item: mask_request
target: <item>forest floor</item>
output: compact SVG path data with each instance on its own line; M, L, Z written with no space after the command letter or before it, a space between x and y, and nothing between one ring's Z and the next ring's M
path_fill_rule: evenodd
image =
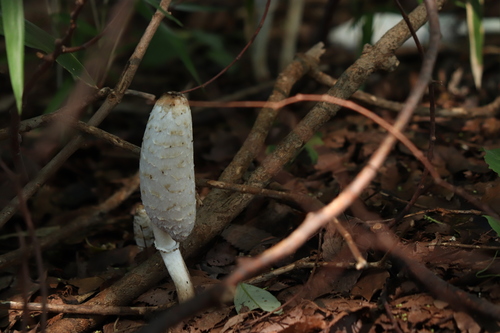
M500 317L490 319L500 305L500 266L496 259L500 249L499 236L489 225L481 209L452 190L437 186L418 160L402 143L397 143L368 187L339 218L368 264L359 270L349 249L338 240L335 224L329 224L292 254L286 256L246 282L270 292L284 307L276 313L243 307L236 311L234 302L226 300L221 305L192 314L170 329L174 332L500 332ZM24 217L18 213L2 228L0 236L0 329L4 332L36 332L45 318L49 327L66 318L94 318L97 310L78 308L153 257L154 249L139 250L134 238L133 213L140 200L137 177L138 161L137 151L122 149L88 134L84 143L28 201L28 210L39 245L35 244ZM454 48L441 50L434 71L435 102L439 110L434 122L436 142L430 142L431 120L425 113L415 114L403 134L427 155L431 144L432 163L441 178L500 214L500 180L484 161L485 150L500 148L500 61L498 53L486 53L482 89L475 89L468 58L466 39ZM313 197L328 205L354 179L387 136L387 131L371 120L348 109L343 109L315 132L304 148L271 179L268 189ZM304 220L308 212L299 203L263 195L257 195L220 234L189 256L188 264L197 293L207 290L227 277L249 257L256 257L290 235ZM193 108L194 148L196 179L217 179L249 136L259 108ZM96 326L84 328L106 332L134 332L156 318L157 310L176 304L175 287L166 277L121 307L120 312L96 317ZM189 100L267 100L273 89L273 82L255 83L249 59L244 57L231 71L201 91L192 93ZM363 87L363 92L402 104L415 84L422 63L416 51L405 51L396 55L401 63L393 73L374 73ZM158 51L148 54L130 88L158 95L166 88L177 91L195 85L180 61L173 58L156 71ZM151 103L128 95L99 127L135 145L140 146ZM68 130L56 138L48 135L52 127L23 132L21 152L29 180L33 178L74 133ZM317 103L308 101L284 106L245 176L244 181ZM230 33L236 27L243 29L238 17L226 12L218 12L211 21L206 13L182 14L188 30L204 29L221 39L228 54L236 55L245 43ZM327 46L318 68L336 78L356 59L354 55ZM33 93L26 118L38 116L47 104L55 79L52 73ZM201 44L190 50L196 68L203 68L202 79L207 79L221 70L208 55L212 50ZM296 84L290 94L323 94L330 88L309 73ZM7 172L1 174L0 205L5 206L17 193ZM3 301L42 303L61 307L45 316L40 309L25 311ZM358 102L393 124L399 111L365 101ZM109 85L114 85L128 56L120 53L110 70ZM393 252L376 244L377 230L398 240ZM304 34L312 29L316 12L306 8ZM9 162L9 143L3 140L1 157ZM202 202L212 189L198 185L197 190ZM81 117L86 121L101 102L95 102ZM126 42L136 42L141 30L124 37ZM306 39L300 42L302 52L314 45ZM327 1L311 1L313 9L321 8ZM427 93L420 107L430 107ZM274 65L277 60L270 51L269 62ZM416 192L421 194L405 209ZM45 286L40 285L40 276L44 276ZM146 309L136 313L130 307ZM134 17L143 26L148 23ZM6 116L1 124L9 124ZM279 71L271 69L272 77Z

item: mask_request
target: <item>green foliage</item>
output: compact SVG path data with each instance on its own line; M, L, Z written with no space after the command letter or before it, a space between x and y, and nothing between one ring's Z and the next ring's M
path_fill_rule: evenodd
M170 46L169 48L173 50L196 81L200 85L201 81L197 71L189 55L187 41L169 28L164 22L162 22L157 32L158 37L162 39L162 41ZM148 6L144 5L144 2L139 2L137 6L138 11L145 19L150 20L153 14L152 10ZM155 49L149 48L148 52L158 52L158 50L161 50L162 54L164 49L168 49L166 46L161 48Z
M486 153L484 158L486 163L488 164L489 168L495 172L500 175L500 149L494 149L490 150L485 150Z
M487 220L491 228L496 232L499 237L500 235L500 221L492 217L487 215L483 215Z
M312 164L314 165L317 163L319 156L315 148L316 146L320 146L324 145L324 142L322 141L320 133L317 133L305 144L303 149L306 151L310 159Z
M24 43L25 37L24 18L23 1L1 0L2 14L6 18L1 22L0 26L5 36L6 50L9 70L11 83L15 98L17 107L19 114L22 112L22 99L24 84Z
M484 150L486 151L485 160L491 170L495 171L499 176L500 174L500 149L494 149L492 150ZM492 229L500 236L500 221L492 217L487 215L483 215L487 220Z
M174 57L178 57L198 84L201 84L201 80L192 60L190 54L194 47L201 44L209 48L206 56L212 61L218 64L222 67L226 66L234 57L225 50L222 36L199 31L189 31L183 30L175 31L162 23L144 59L146 66L161 66L165 61ZM178 3L172 2L171 9L173 10L189 12L214 12L222 10L218 7L184 3ZM144 0L136 6L142 16L149 20L153 14L150 8L143 4L147 3L157 9L161 9L159 6L160 0ZM179 27L183 27L183 24L169 13L162 11L166 17L176 23ZM166 49L165 44L171 46Z
M209 59L223 68L229 64L233 60L234 56L225 49L224 42L224 36L218 34L206 32L199 30L194 30L191 35L194 40L194 44L200 44L208 48L206 55ZM236 67L232 66L229 70L229 72L235 71Z
M234 302L237 313L240 313L241 308L244 306L251 310L259 308L265 311L270 312L276 309L282 305L272 294L265 290L245 283L242 283L237 286L236 292L234 298ZM281 311L276 312L277 314L281 314L283 310L279 310Z
M45 53L49 53L53 52L56 38L46 32L30 22L26 20L23 20L25 27L25 36L24 45L28 46L28 47L44 51ZM58 64L59 64L64 68L74 77L82 79L87 84L93 87L97 87L95 83L80 61L72 54L61 54L56 60ZM7 36L4 32L8 30L2 29L2 25L0 24L0 34ZM4 14L0 16L0 22L2 24ZM6 1L11 2L8 0L1 0Z
M445 224L441 222L440 221L433 218L427 215L424 215L423 217L424 219L433 223L440 224Z

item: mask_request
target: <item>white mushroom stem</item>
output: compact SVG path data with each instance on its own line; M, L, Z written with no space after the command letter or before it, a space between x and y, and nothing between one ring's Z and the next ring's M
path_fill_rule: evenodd
M140 167L141 195L145 211L151 222L155 239L155 246L160 252L176 287L180 303L193 297L194 293L186 266L180 253L178 243L186 239L193 229L196 217L196 194L194 176L193 141L191 113L187 99L179 93L170 92L163 95L154 106L149 118L146 128L141 149Z
M155 245L158 251L160 251L162 257L169 274L175 285L179 302L183 302L194 297L194 289L190 279L190 275L179 248L179 243L174 240L167 232L153 224L151 224L155 238Z

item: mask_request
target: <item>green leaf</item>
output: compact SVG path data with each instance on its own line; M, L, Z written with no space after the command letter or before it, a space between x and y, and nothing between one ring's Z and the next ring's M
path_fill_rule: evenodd
M253 310L259 308L265 311L270 312L276 309L282 305L272 294L265 290L245 283L242 283L237 286L234 299L235 308L238 314L243 306L247 307L249 310ZM281 314L283 310L279 310L281 311L276 312L277 314Z
M481 85L483 70L483 54L484 34L484 30L482 21L483 17L483 4L484 0L468 0L466 4L467 22L468 30L469 34L470 56L471 69L472 69L475 85L477 89L481 89Z
M499 176L500 174L500 149L493 149L491 150L485 150L486 154L484 158L490 169L497 173ZM483 215L487 220L492 229L500 236L500 221L499 221L492 217L487 215Z
M29 21L25 20L24 22L25 28L25 36L24 45L28 46L28 47L44 51L46 54L53 52L56 39L52 36ZM82 81L92 87L96 87L96 84L79 60L72 54L61 54L56 60L56 62L68 71L73 77L82 79ZM0 25L0 34L5 35L4 30L1 24ZM6 14L0 14L0 24L3 18ZM10 0L1 0L6 1L10 2Z
M9 70L11 83L16 102L18 113L21 114L22 110L22 98L24 86L24 45L25 35L24 20L23 1L1 0L2 12L6 17L1 24L2 30L6 32L5 37L6 50Z
M484 158L490 169L494 171L499 175L500 175L500 149L493 149L491 150L485 150L486 154Z
M197 30L192 31L192 36L195 40L193 44L197 45L200 44L204 45L210 49L206 53L206 55L210 60L219 65L223 68L229 64L234 58L234 55L230 54L226 49L224 45L224 38L220 34L216 34ZM234 66L229 69L229 73L237 68Z
M159 32L167 36L169 44L176 53L186 68L194 78L198 84L201 84L201 80L193 63L189 55L188 49L185 41L176 34L164 24L160 25Z
M500 235L500 221L492 217L487 215L483 215L487 220L492 229L496 232L499 237Z
M304 148L308 154L312 164L314 165L317 163L319 156L315 148L316 146L320 146L324 145L324 142L323 142L319 133L316 133L304 146Z

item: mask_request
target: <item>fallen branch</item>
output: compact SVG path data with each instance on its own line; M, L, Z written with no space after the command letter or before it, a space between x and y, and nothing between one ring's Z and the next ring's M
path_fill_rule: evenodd
M139 188L139 177L136 173L134 176L124 181L124 186L102 203L95 207L90 209L88 213L80 216L66 225L47 236L39 239L39 246L41 250L45 250L51 247L76 234L80 235L84 232L90 230L89 227L102 223L103 216L112 210L116 208L134 192ZM0 270L19 263L21 259L25 259L27 253L32 254L32 246L30 245L27 250L22 248L0 255Z
M85 305L63 304L54 304L28 303L9 301L0 301L0 308L12 310L42 311L42 305L46 305L43 310L50 312L72 314L93 315L106 316L110 315L119 316L142 316L151 314L160 311L165 310L169 305L164 306L142 307L135 307L100 305L93 305L89 306Z

